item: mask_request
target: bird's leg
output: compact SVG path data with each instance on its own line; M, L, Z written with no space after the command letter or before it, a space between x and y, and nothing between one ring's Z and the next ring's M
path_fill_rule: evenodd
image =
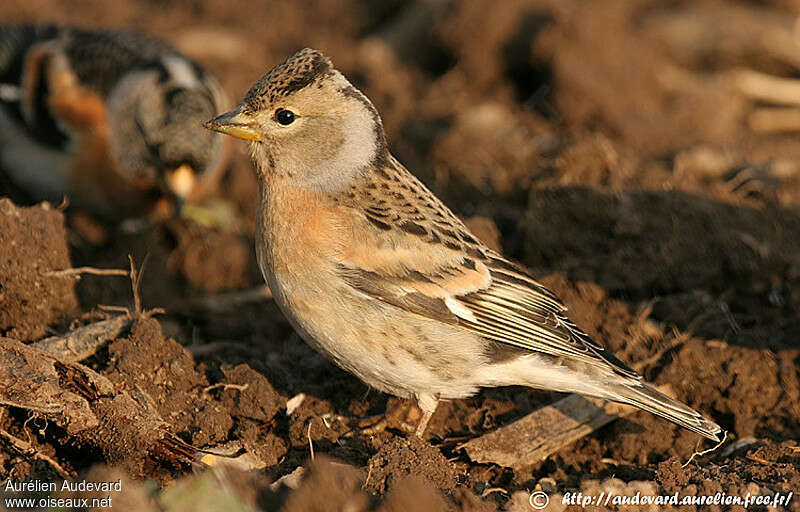
M422 437L432 416L438 405L439 400L438 395L426 394L418 394L417 403L422 412L422 416L417 425L415 432L416 436Z

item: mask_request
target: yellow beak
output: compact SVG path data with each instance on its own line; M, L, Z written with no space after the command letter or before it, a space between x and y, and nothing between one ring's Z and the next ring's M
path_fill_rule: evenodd
M205 128L229 135L238 138L251 141L262 141L261 135L255 129L255 119L251 116L243 112L243 106L241 105L236 108L204 123Z
M196 184L197 178L195 173L189 165L184 164L175 169L165 173L165 182L170 191L177 197L183 200L187 199L194 188Z

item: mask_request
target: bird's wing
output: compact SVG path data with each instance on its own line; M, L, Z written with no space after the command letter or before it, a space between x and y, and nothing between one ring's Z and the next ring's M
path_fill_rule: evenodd
M336 263L341 276L353 288L364 294L414 313L465 328L491 341L605 368L625 377L639 379L638 374L594 341L565 316L566 307L553 293L530 276L523 268L504 258L484 245L425 187L403 169L395 167L380 171L385 175L370 184L372 201L365 193L357 202L365 223L374 225L372 239L360 240L355 237ZM393 183L395 188L381 190L383 183ZM396 181L392 170L405 172ZM443 222L431 221L431 214L435 220L439 214Z

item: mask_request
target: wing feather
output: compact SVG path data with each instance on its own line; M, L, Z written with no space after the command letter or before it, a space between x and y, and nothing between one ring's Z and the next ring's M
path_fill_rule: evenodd
M637 373L607 351L566 317L566 307L556 295L528 274L526 270L485 246L425 187L393 159L361 187L354 189L339 202L361 212L361 223L354 226L351 239L355 242L339 255L336 265L345 281L356 290L410 312L461 327L499 344L589 364L629 378L640 379ZM378 205L394 214L374 219ZM373 220L380 220L383 226L375 227ZM386 191L378 196L377 189ZM434 219L426 223L422 218Z
M638 374L599 345L565 316L566 307L548 290L528 276L524 280L528 286L522 286L519 281L508 281L505 273L486 266L490 278L487 286L477 291L470 290L462 294L436 284L464 274L462 270L452 265L426 275L424 281L415 275L415 279L356 268L342 261L340 267L342 274L350 285L362 292L405 310L470 330L489 340L515 347L613 369L618 374L639 379ZM432 282L441 293L430 294ZM405 275L412 275L414 271L408 271Z

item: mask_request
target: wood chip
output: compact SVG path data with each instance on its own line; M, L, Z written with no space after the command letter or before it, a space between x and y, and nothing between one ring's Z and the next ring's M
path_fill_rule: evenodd
M618 418L627 416L638 409L633 407L572 394L550 405L543 407L512 423L461 444L458 448L463 448L472 460L479 463L492 463L516 469L529 467L541 461L566 446ZM666 394L671 394L669 386L662 386L657 389Z
M121 315L110 319L93 323L79 328L60 336L55 336L44 339L32 344L32 347L42 350L63 361L76 362L86 359L95 353L99 347L119 337L128 330L134 319L134 315Z

